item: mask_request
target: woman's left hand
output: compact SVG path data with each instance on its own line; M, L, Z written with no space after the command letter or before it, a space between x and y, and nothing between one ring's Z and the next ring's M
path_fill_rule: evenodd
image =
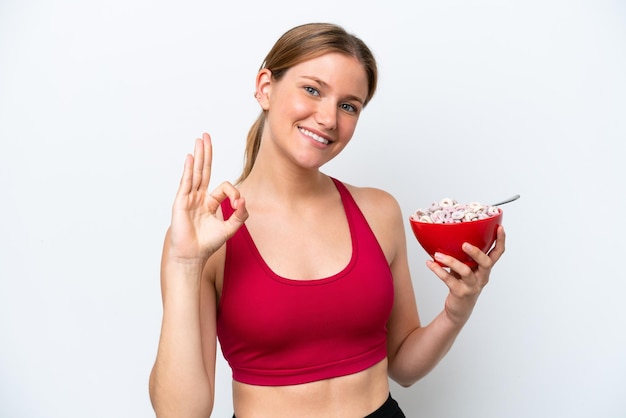
M491 270L505 251L505 232L501 225L497 231L495 246L486 254L476 247L467 243L463 244L463 251L479 264L473 269L455 258L439 253L435 254L435 259L449 268L449 271L442 267L437 263L430 260L426 262L428 266L446 285L449 289L449 293L445 303L445 312L451 321L463 325L469 318L481 292L488 282Z

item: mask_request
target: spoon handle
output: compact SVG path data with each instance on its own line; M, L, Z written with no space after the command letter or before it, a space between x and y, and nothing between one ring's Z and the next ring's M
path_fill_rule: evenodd
M520 195L518 194L515 195L507 199L497 203L496 203L491 206L497 206L512 202L520 198Z

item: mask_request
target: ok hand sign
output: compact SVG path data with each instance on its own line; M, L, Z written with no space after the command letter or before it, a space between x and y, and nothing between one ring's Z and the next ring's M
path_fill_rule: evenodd
M207 190L211 175L212 149L210 134L204 133L201 139L197 139L195 144L194 155L187 155L184 166L184 170L173 206L171 223L168 235L168 256L172 261L187 262L204 262L230 238L246 220L248 216L244 199L240 195L238 190L229 182L224 182L209 194ZM235 210L229 219L222 219L217 213L220 203L228 197Z

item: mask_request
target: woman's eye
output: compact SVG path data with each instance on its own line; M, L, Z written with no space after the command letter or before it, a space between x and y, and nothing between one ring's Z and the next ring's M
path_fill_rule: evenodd
M346 103L341 105L341 108L346 111L351 113L355 113L357 112L357 108L354 106L348 103Z
M319 96L319 92L318 90L314 88L309 86L305 86L304 89L310 94L315 96Z

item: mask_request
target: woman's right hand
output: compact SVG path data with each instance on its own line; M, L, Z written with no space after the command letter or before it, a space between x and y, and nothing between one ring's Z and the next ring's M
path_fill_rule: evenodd
M211 173L212 152L211 137L205 132L196 142L193 156L187 155L184 166L184 170L173 206L171 223L168 235L167 249L167 256L172 261L187 263L203 263L227 241L243 224L248 216L244 199L240 195L238 190L230 182L224 182L209 194L208 189ZM216 215L221 202L228 198L235 209L234 213L227 219L223 220Z

